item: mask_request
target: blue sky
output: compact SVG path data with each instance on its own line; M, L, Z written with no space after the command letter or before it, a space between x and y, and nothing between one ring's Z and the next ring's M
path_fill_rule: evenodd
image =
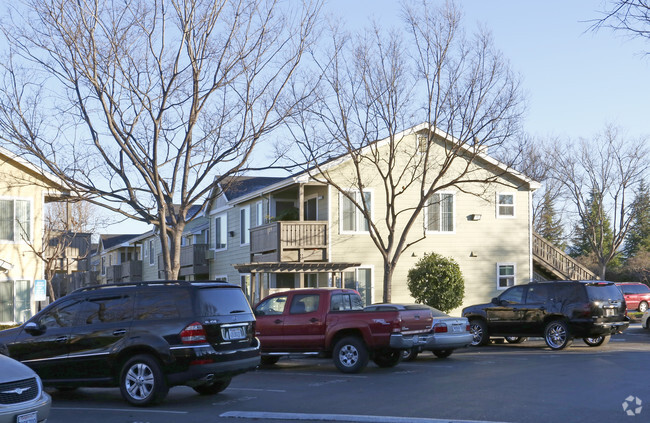
M521 75L528 106L524 126L525 131L536 138L545 139L557 137L573 139L594 137L608 124L617 125L632 138L650 135L650 120L647 103L650 98L650 56L644 55L644 51L650 52L650 43L632 39L604 28L596 32L590 30L590 21L599 17L605 3L601 0L546 1L504 0L464 0L459 3L464 13L464 27L469 33L480 23L492 32L495 44L509 60L514 71ZM371 18L388 25L399 25L400 2L396 0L326 0L325 11L345 20L350 28L363 27ZM111 226L107 232L143 232L149 229L147 225L129 223ZM444 0L431 0L442 5Z
M644 51L650 51L650 42L635 40L605 28L595 32L591 31L589 21L600 17L605 3L601 0L560 1L556 0L535 1L509 0L464 0L458 3L464 12L464 27L469 33L480 23L492 32L495 44L509 60L514 71L521 74L528 105L524 128L531 135L542 138L554 137L589 138L602 130L607 123L616 125L633 138L643 135L650 135L650 120L647 103L650 98L650 56L645 56ZM388 0L327 0L326 11L342 16L353 27L363 24L370 16L380 23L399 24L400 2ZM430 2L443 4L443 0L434 0Z

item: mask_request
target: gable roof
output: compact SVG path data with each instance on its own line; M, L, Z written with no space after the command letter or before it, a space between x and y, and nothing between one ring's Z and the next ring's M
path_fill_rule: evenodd
M129 246L129 242L134 238L139 237L143 234L104 234L100 236L100 243L105 251L116 248Z
M287 177L273 177L235 176L231 177L232 184L225 184L222 188L228 202L236 200L243 201L261 194L265 191L272 191L296 183L309 181L312 171L319 168L328 170L350 160L349 154L345 153L338 156L328 158L321 163ZM537 189L542 185L533 179L488 155L483 148L478 148L478 151L472 151L470 146L461 145L462 149L475 155L479 160L504 172L529 185L531 190ZM460 143L457 139L436 128L431 129L430 124L422 123L395 134L396 138L432 130L434 134L443 139L453 143ZM390 137L374 141L370 144L381 146L390 142ZM363 149L369 148L366 145Z
M51 173L46 171L40 167L28 161L16 154L0 146L0 162L12 162L13 165L20 168L24 171L40 178L52 188L63 191L68 191L65 181Z

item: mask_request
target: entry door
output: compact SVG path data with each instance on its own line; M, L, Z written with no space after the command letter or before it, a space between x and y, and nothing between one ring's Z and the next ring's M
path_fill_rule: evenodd
M517 334L521 329L525 313L524 294L526 286L520 285L508 289L498 297L500 304L494 304L486 309L488 320L489 331L497 335Z
M324 301L321 301L321 294L300 294L294 292L289 309L285 309L283 333L284 343L288 350L318 350L324 348L325 334L324 310L321 310L321 305L324 305Z
M14 286L13 281L4 281L0 283L0 322L14 322Z

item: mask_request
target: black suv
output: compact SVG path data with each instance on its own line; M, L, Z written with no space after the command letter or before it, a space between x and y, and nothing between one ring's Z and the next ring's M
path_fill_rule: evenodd
M255 319L249 304L240 287L218 282L157 281L109 285L83 288L57 300L19 327L0 332L0 352L24 363L36 371L46 385L64 390L79 387L120 387L123 398L131 404L141 406L157 403L163 400L171 386L188 385L202 395L217 394L228 386L233 376L256 368L260 362L259 342L255 336Z
M581 338L590 346L600 346L608 342L612 334L619 333L626 329L629 325L624 297L614 283L605 281L545 281L513 286L487 304L475 305L462 309L462 315L468 318L473 336L473 345L486 345L492 336L505 337L508 342L520 342L529 336L542 336L551 349L558 350L570 346L574 337Z

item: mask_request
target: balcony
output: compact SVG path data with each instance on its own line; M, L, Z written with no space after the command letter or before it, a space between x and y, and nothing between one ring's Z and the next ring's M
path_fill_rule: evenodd
M116 283L125 282L142 281L142 261L138 260L133 261L128 261L118 265L106 266L106 283Z
M327 261L328 231L327 221L280 221L250 229L250 246L251 262L255 263L278 262L307 262L311 261L320 262Z
M181 247L179 276L198 275L205 275L209 274L209 266L208 261L206 258L206 251L208 251L208 244L194 244Z

